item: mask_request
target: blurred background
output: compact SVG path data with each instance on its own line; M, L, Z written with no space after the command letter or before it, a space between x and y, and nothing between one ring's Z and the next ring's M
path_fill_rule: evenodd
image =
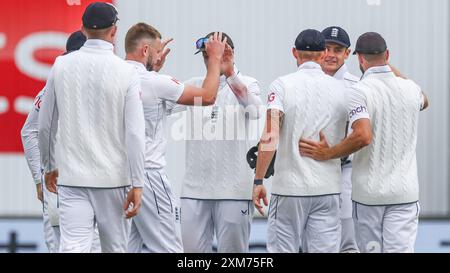
M297 65L290 52L297 34L305 28L321 29L333 25L341 26L348 32L353 46L358 36L367 31L377 31L385 37L391 53L391 63L420 85L430 99L431 107L421 114L417 147L420 189L421 218L416 247L417 252L450 252L450 229L449 124L449 82L450 2L446 0L231 0L224 1L213 0L117 0L112 2L119 10L119 34L116 43L116 53L124 58L124 39L127 29L137 22L146 22L157 28L165 38L175 38L169 46L172 50L162 71L183 81L195 76L204 75L205 71L201 55L193 55L197 39L212 31L223 31L231 36L235 45L235 62L242 72L259 80L265 100L270 83L279 76L294 71ZM6 0L0 2L0 63L1 73L0 96L0 252L16 251L23 252L46 251L42 233L41 215L42 206L36 197L35 187L24 157L20 136L20 131L28 113L32 109L34 96L44 87L46 78L54 59L63 52L68 34L81 28L81 14L86 6L93 1L75 0ZM177 194L184 172L184 142L173 137L172 127L168 126L169 139L167 159L169 176ZM257 218L252 231L252 251L263 251L265 244L265 219ZM350 56L348 62L350 70L354 75L361 76L356 57ZM172 116L169 122L174 123L178 117Z

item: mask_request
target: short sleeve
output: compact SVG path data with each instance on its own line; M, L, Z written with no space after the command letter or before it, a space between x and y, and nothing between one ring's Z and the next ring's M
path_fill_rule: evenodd
M350 129L352 125L356 120L363 119L370 119L370 118L367 107L366 97L362 91L354 87L350 87L348 90L348 105L347 109L348 111L349 125Z
M285 90L284 85L280 79L277 79L270 85L269 90L267 101L267 108L270 109L275 109L284 112L284 104Z
M181 96L184 90L185 85L181 82L170 76L166 75L161 75L155 79L155 90L157 93L159 98L163 100L174 102L177 102Z
M420 86L417 84L413 82L414 86L415 86L417 91L419 94L419 105L420 103L419 107L420 111L422 111L425 105L425 96Z

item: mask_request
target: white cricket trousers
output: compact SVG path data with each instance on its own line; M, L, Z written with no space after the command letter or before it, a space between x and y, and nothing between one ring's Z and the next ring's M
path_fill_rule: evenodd
M45 242L47 246L49 253L59 253L60 241L59 215L57 207L57 195L48 191L45 185L44 181L42 185L43 187L43 214L44 236Z
M60 243L60 252L85 253L91 252L91 249L95 234L95 224L97 224L102 252L107 253L119 252L120 253L126 252L130 225L130 221L125 218L125 213L123 206L126 199L127 187L108 189L58 186L61 240Z
M182 214L181 215L181 225L183 244L185 252L190 253L209 253L213 251L213 239L215 233L217 240L217 252L222 253L247 253L249 250L249 240L254 208L251 200L206 200L182 198L181 203Z
M43 186L43 214L44 236L45 242L47 246L49 253L58 253L60 250L60 235L59 218L58 199L58 195L53 193L49 192L45 185L44 176L42 176ZM91 250L92 253L97 253L101 252L100 242L98 234L98 230L96 227L95 231L93 244Z
M162 170L146 170L141 209L138 215L133 217L128 246L128 252L135 253L140 253L144 243L150 253L183 253L180 225L180 213L179 202L173 193L172 188L164 171Z
M351 177L352 171L352 164L347 164L342 167L341 182L340 207L340 218L341 222L340 227L341 231L341 235L340 252L358 252L358 246L357 246L353 220L352 215L352 201L351 197L352 187Z
M417 233L418 219L420 208L418 202L407 204L376 206L367 206L353 201L353 214L355 226L356 237L359 249L363 253L409 253L414 252L414 246Z
M268 237L267 250L271 253L298 253L301 248L304 252L315 253L335 253L339 252L340 233L339 222L339 194L307 197L283 196L272 194L270 202L268 224Z

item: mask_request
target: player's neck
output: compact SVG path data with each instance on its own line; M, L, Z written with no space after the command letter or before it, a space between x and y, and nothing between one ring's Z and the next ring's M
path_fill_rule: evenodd
M130 53L126 54L125 60L130 61L132 61L140 63L144 65L144 68L147 64L147 63L144 58L140 59L141 58L138 58L132 54L128 54Z

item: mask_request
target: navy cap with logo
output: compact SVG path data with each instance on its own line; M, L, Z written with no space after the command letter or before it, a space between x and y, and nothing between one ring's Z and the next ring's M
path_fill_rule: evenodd
M375 32L369 32L362 34L358 39L355 47L354 56L356 53L367 54L379 54L385 52L387 49L387 47L385 39L379 34Z
M69 37L66 43L66 51L64 54L64 55L69 53L73 51L79 50L84 44L85 43L87 38L86 37L81 31L75 31L77 32L73 32Z
M117 15L118 15L117 9L113 5L109 3L99 2L95 2L88 5L82 17L83 27L90 29L103 29L108 28L112 26L116 23L118 19Z
M325 39L321 32L318 31L313 29L308 29L303 31L297 36L297 37L295 41L295 47L297 50L304 51L324 51L325 49Z
M338 44L347 48L349 48L351 45L349 36L346 31L342 28L337 26L326 27L322 32L323 36L324 35L326 43L330 42Z

